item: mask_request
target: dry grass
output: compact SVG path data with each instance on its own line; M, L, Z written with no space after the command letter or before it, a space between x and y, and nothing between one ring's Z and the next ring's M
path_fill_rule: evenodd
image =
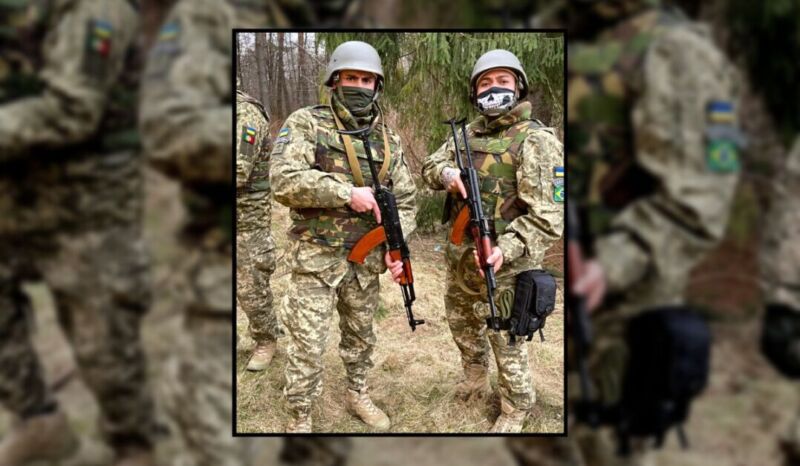
M378 340L373 358L375 366L370 375L371 398L393 419L392 432L487 432L499 412L498 400L468 404L454 400L454 387L461 375L460 356L446 323L442 298L444 293L443 233L434 237L414 235L410 245L413 256L417 298L414 308L416 317L427 319L413 334L408 327L399 288L385 275L381 277L381 309L376 315L376 333ZM239 350L237 362L238 400L237 431L242 432L282 432L288 419L281 392L283 385L283 371L286 363L285 340L281 340L275 361L265 373L252 373L245 371L249 345ZM559 310L549 320L544 344L536 339L529 344L529 358L537 394L536 407L524 428L524 432L546 432L557 433L563 431L563 313ZM312 411L316 432L369 432L365 425L343 411L345 371L338 355L338 325L334 320L324 359L325 369L322 395ZM289 287L289 275L284 263L280 263L273 282L277 311L281 312L280 298ZM288 221L286 208L276 205L273 211L275 232L285 231ZM238 312L237 327L241 341L248 341L246 316ZM492 385L496 387L496 368L492 362ZM284 235L276 233L279 245L286 246ZM557 252L553 257L559 261Z

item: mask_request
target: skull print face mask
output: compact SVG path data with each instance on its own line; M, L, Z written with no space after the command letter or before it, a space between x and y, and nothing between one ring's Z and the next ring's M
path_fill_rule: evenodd
M476 103L478 109L481 114L490 117L498 116L510 110L516 103L515 91L509 89L498 87L491 87L477 96Z

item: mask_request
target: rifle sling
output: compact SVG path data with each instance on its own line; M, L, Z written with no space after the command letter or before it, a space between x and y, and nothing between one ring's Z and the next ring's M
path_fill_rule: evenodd
M364 183L362 172L353 146L351 137L349 135L339 134L342 138L348 160L356 186L363 187ZM382 130L384 146L384 158L382 166L380 170L378 182L382 183L388 172L391 157L390 148L386 132L385 125L382 125ZM332 111L338 130L346 129L334 111ZM381 116L376 116L376 119Z

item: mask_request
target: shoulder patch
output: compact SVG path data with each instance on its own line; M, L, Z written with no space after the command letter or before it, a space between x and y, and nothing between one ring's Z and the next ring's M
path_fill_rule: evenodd
M112 41L113 27L111 23L104 20L92 18L88 20L86 29L85 48L86 49L83 64L84 72L88 75L101 80L105 78L108 72L108 58L110 55L112 47Z
M172 21L163 25L160 29L158 35L157 41L160 42L172 41L178 38L180 30L180 24L176 21Z
M553 189L553 198L554 202L564 202L565 193L564 184L564 166L559 166L554 168Z
M159 30L157 39L149 54L148 61L147 78L163 78L168 74L175 59L181 52L178 39L180 35L181 28L179 20L173 20L164 24Z
M289 141L290 137L290 129L287 127L283 127L278 133L277 140L276 138L276 143L284 143Z
M739 150L744 144L743 137L735 124L735 116L733 103L729 101L716 100L708 102L706 106L707 129L705 133L706 145L706 165L709 171L716 173L734 173L740 170L740 163Z

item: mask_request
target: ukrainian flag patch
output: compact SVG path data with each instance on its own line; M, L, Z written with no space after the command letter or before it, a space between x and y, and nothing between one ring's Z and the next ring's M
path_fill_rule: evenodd
M730 101L710 101L707 105L706 110L708 122L714 124L732 124L735 120L734 116L733 105Z
M178 36L180 29L179 23L175 22L170 22L161 27L159 31L158 38L157 40L160 42L170 41L175 40Z
M289 127L284 127L279 131L278 136L276 140L276 143L285 143L289 141L290 131Z

